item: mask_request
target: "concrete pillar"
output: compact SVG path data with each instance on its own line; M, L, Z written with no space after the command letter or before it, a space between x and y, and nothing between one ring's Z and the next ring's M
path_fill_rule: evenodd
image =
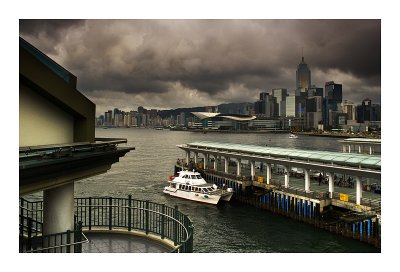
M251 175L251 179L254 180L255 178L255 161L250 161Z
M310 191L310 173L308 169L302 169L304 170L305 178L305 190L308 194Z
M329 180L328 183L329 190L328 188L329 193L329 197L331 198L333 197L334 187L334 181L333 176L334 178L334 173L328 172L327 171L328 179Z
M284 166L285 178L285 188L288 188L289 186L289 171L290 167L286 166Z
M186 162L188 165L189 167L190 157L190 152L188 149L186 152Z
M346 153L346 147L343 143L342 148L342 152L345 153Z
M237 159L237 176L240 176L241 174L241 159Z
M349 143L348 148L348 153L351 153L351 145Z
M194 152L194 161L197 167L198 159L198 153Z
M204 154L204 169L208 169L209 159L209 154Z
M218 161L218 157L216 156L214 156L214 170L217 171Z
M267 184L270 184L271 176L271 164L267 163L265 163L266 167L266 172Z
M362 153L361 149L361 145L359 145L359 151L358 149L359 152L357 153Z
M229 160L231 160L227 157L224 157L225 170L224 168L226 174L227 172L228 174L229 164Z
M45 190L43 193L43 235L65 232L69 230L73 231L74 227L74 183L64 185L51 189ZM61 236L60 239L55 241L52 238L50 241L45 241L47 246L47 242L49 242L49 246L53 246L61 244ZM63 237L63 244L66 240L66 237ZM72 253L74 248L71 248Z
M359 205L361 204L362 192L362 186L361 177L356 176L356 204Z
M369 146L369 153L371 156L372 152L372 146Z

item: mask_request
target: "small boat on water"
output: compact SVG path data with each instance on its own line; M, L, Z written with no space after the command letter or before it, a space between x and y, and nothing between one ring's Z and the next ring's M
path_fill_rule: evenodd
M299 137L297 135L290 133L289 136L290 139L296 139Z
M163 192L172 196L178 197L199 202L211 204L217 205L220 200L226 201L230 201L233 194L232 188L226 188L228 189L220 188L214 184L208 183L201 177L200 173L193 171L183 170L178 172L178 176L171 176L169 179L169 185L164 188Z

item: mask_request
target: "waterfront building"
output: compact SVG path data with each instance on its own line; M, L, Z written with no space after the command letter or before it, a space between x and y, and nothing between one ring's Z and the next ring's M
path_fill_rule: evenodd
M260 100L255 102L254 109L255 107L255 114L260 115L264 117L274 117L278 116L278 106L276 101L277 101L276 97L265 92L261 92L263 93L260 93Z
M334 127L335 123L334 121L336 113L341 113L341 108L340 106L342 102L342 85L338 84L333 81L330 81L325 83L325 92L323 110L323 123L325 127Z
M248 128L251 130L264 130L277 131L282 129L282 123L280 119L276 118L265 118L259 117L258 119L252 120L248 122Z
M247 115L232 114L228 114L205 112L190 112L194 116L193 123L193 128L202 129L225 130L238 130L249 129L249 121L256 119L256 117Z
M305 62L304 60L304 56L303 56L301 61L298 66L296 72L296 96L300 96L300 93L306 93L309 88L310 88L311 84L311 72L308 66Z
M353 102L346 100L345 99L342 103L341 108L342 106L342 112L347 114L347 120L356 120L356 108Z
M97 119L96 117L96 126L103 126L104 124L104 115L100 115Z
M320 122L322 122L322 97L318 96L314 96L309 98L306 100L306 118L307 122L306 127L308 129L317 129Z
M287 89L280 88L278 89L273 89L272 92L273 97L277 98L276 99L277 105L277 112L279 117L285 115L285 110L286 112L285 105L287 104L283 103L286 101L286 97L288 96Z
M104 126L112 126L113 122L111 121L113 120L112 117L112 111L110 110L106 112L105 111L105 115Z
M294 96L290 96L290 95L286 97L285 104L285 111L286 109L285 117L296 117L296 97Z
M181 126L185 126L186 125L185 114L186 113L182 112L177 116L177 124Z
M372 103L371 99L367 98L362 101L362 104L356 107L356 114L357 122L359 123L363 123L367 121L381 121L381 112L380 105L378 104L372 104Z

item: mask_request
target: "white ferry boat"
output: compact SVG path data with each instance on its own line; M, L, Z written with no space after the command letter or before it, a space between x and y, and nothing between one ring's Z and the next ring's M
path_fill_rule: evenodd
M228 188L225 190L217 187L217 185L208 183L201 177L200 173L193 171L185 170L178 172L178 176L171 176L169 179L169 185L164 188L163 192L172 196L178 197L186 199L205 203L214 204L218 204L219 200L230 201L233 194L232 188Z

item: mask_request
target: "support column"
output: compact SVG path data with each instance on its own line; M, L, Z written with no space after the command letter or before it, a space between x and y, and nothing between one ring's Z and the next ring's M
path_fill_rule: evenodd
M194 152L194 161L196 165L197 168L198 158L198 153Z
M216 156L214 156L214 170L217 171L218 161L218 157Z
M334 189L334 183L333 176L334 178L334 173L330 172L327 172L329 182L328 183L329 191L329 195L331 199L333 197Z
M237 176L240 176L241 174L241 159L237 159Z
M343 143L342 148L342 152L345 153L346 153L346 147Z
M369 146L369 153L371 156L372 152L372 146Z
M74 183L70 183L51 189L45 190L43 193L43 235L53 234L63 232L65 232L69 230L74 231ZM55 241L52 239L49 241L47 241L49 246L61 245L61 236L60 239ZM66 240L66 237L63 237L63 244ZM70 251L73 252L73 246ZM47 243L45 246L47 247Z
M362 152L361 149L361 145L359 145L359 152L357 153L361 153Z
M361 204L362 190L362 186L361 177L356 176L356 204L359 205Z
M204 154L204 169L208 169L209 159L209 154Z
M225 170L224 168L226 174L227 172L228 174L229 164L229 160L231 160L227 157L224 157Z
M348 153L351 153L351 145L349 143L348 148Z
M250 161L251 176L252 181L255 180L255 161Z
M266 172L267 184L270 184L271 176L271 164L265 163L266 167Z
M186 162L189 167L190 157L190 152L188 149L186 152Z
M284 167L285 177L285 188L288 188L289 186L289 171L290 167L286 166L282 166Z
M305 190L308 194L310 191L310 173L308 169L302 169L304 170L305 178Z

